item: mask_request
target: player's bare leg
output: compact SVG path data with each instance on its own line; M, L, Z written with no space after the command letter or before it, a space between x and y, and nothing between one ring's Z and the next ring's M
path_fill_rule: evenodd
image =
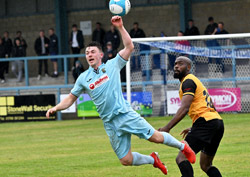
M121 159L120 158L120 163L125 166L131 166L133 162L133 156L131 152L131 149L130 149L126 156Z
M166 176L167 172L167 169L165 165L161 162L159 158L158 153L154 152L149 155L144 155L137 152L131 152L131 149L130 149L127 155L121 159L120 160L121 164L125 166L129 166L133 165L134 166L138 166L146 164L152 164L155 168L159 168Z
M212 166L212 161L213 163L214 156L210 156L202 152L201 151L200 158L200 166L203 171L210 177L222 177L221 173L220 172L216 167Z

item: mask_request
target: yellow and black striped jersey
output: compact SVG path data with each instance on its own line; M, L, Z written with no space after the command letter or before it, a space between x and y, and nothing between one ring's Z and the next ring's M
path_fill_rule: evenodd
M181 82L179 92L180 99L182 100L182 97L186 95L190 95L194 96L193 100L189 109L188 115L190 116L193 122L194 123L199 117L203 117L206 121L214 119L222 119L218 113L215 109L210 96L209 95L207 90L203 85L199 79L192 74L188 74Z

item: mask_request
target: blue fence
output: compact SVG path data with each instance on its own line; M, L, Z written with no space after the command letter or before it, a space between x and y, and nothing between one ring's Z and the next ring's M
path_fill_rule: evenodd
M15 61L19 60L24 61L25 83L26 86L29 86L29 74L28 65L28 61L33 60L41 60L46 59L44 60L53 59L63 60L64 70L64 84L67 85L68 83L68 64L67 59L71 58L80 57L85 57L85 54L79 54L77 55L65 55L47 56L39 56L27 57L9 58L2 58L1 57L0 62L7 61Z
M24 61L25 81L25 86L19 87L1 87L0 90L1 92L8 91L16 91L16 95L20 95L20 91L25 90L41 90L52 89L56 90L57 94L57 103L61 102L60 101L60 95L62 89L69 89L74 86L68 82L68 59L78 57L85 57L84 53L77 55L68 55L46 56L33 57L11 58L4 58L0 59L0 63L4 61L13 61L20 60ZM34 86L30 86L29 79L29 72L28 63L30 60L53 59L63 60L64 72L64 84L58 85ZM162 79L152 79L152 68L149 67L151 62L153 62L152 58L154 55L165 54L168 52L164 50L148 50L146 51L139 51L139 55L145 57L143 62L147 66L140 72L145 76L143 80L135 80L131 79L131 87L138 86L138 85L142 87L142 91L147 91L147 86L152 85L171 85L175 84L175 85L179 83L179 81L169 77L167 72L162 73ZM231 71L232 75L230 77L216 78L202 78L201 81L209 83L218 82L229 82L233 83L233 87L236 87L237 81L250 81L250 77L246 74L245 77L241 77L237 76L236 71L236 58L231 58L232 62L232 66ZM62 116L60 112L58 112L58 120L62 120ZM122 86L126 86L126 83L122 83ZM164 70L168 71L167 65Z

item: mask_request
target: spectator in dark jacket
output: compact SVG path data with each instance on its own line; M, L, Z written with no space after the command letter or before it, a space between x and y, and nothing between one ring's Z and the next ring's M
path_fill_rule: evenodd
M141 69L141 65L140 52L144 50L148 50L148 46L141 44L139 44L135 43L135 48L139 49L140 50L135 50L137 55L136 56L132 56L131 58L131 62L132 64L131 69L134 70L138 69L139 70ZM130 33L131 38L142 38L146 37L146 36L143 30L139 28L139 24L138 22L134 22L133 27L133 29L131 29L129 35Z
M69 42L70 40L71 49L73 54L80 54L81 49L85 48L84 47L84 38L81 30L78 30L78 28L76 24L73 24L72 26L72 30L70 39ZM78 59L78 57L75 57L74 59L74 63L72 69L74 69L75 63Z
M133 29L131 29L129 35L130 33L131 38L142 38L146 37L146 36L143 30L139 28L139 23L138 22L134 22L133 27Z
M114 25L111 24L110 26L110 30L105 34L105 44L106 46L109 41L110 43L111 41L112 45L113 50L118 50L118 49L120 45L120 37L119 32L115 29Z
M218 24L218 28L216 28L215 33L216 34L229 34L228 31L227 32L224 28L224 23L223 22L219 22Z
M96 27L94 31L93 32L92 37L92 41L95 41L100 43L103 49L104 49L104 43L105 31L103 30L100 22L97 22L96 25Z
M105 63L110 59L114 58L116 56L117 52L117 50L114 50L112 46L113 46L111 41L107 42L105 49L104 55L102 61L104 63Z
M217 32L218 26L218 24L214 22L213 16L208 18L209 24L206 29L205 32L205 34L209 35L213 35ZM216 72L220 72L224 73L224 64L221 58L215 58L216 64ZM219 48L220 46L220 45L216 39L210 39L212 40L207 40L206 43L207 47L210 48ZM209 63L213 63L213 58L208 57L210 58L208 58L209 62Z
M189 36L200 35L199 29L194 25L194 21L191 19L189 20L188 21L188 28L186 28L186 30L184 34L186 35L184 36Z
M44 30L40 30L39 35L40 36L36 39L34 49L35 47L36 54L39 56L47 56L49 53L49 45L50 41L45 35L45 34ZM44 63L45 76L48 77L48 64L46 59L44 60L38 60L38 65L39 69L38 71L38 75L37 79L40 80L41 78L42 69L42 65L43 61Z
M208 20L209 23L206 28L204 33L206 34L204 35L209 35L213 34L215 30L218 26L218 24L214 22L214 18L213 17L209 17Z
M6 66L6 62L0 62L0 79L1 83L5 83L4 71L6 70L4 70ZM2 38L0 36L0 58L5 58L5 52L6 54L5 50L5 47L4 47Z
M9 37L9 32L7 31L4 32L4 37L2 38L3 42L3 44L5 47L5 58L7 58L11 56L12 49L13 43L12 45L12 41ZM9 71L9 61L7 61L5 67L5 69L4 69L7 75Z
M24 38L22 36L22 32L21 31L17 31L16 34L16 38L14 40L14 46L16 46L16 41L18 38L21 42L21 46L22 45L25 51L25 57L26 55L26 51L27 47L28 47L26 42Z
M17 61L12 61L12 71L17 78L18 79L17 82L21 82L22 81L23 69L23 61L21 60L15 60ZM18 39L16 39L15 42L14 46L12 50L12 57L24 57L25 55L25 48L21 45L21 41Z
M49 50L49 54L52 56L58 55L58 38L55 33L53 28L50 28L49 31L50 39ZM53 71L52 77L58 77L58 71L57 67L58 69L57 59L51 59L51 60L53 63L53 67L54 73Z
M75 82L76 82L77 79L82 72L84 72L84 70L83 66L79 60L77 60L75 64L75 67L72 72Z

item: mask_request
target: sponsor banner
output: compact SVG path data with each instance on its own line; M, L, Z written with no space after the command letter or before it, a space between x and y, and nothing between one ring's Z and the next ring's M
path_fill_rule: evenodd
M183 45L173 42L166 42L168 41L160 42L139 42L140 44L149 45L149 46L158 48L166 50L171 52L184 53L190 55L202 56L206 57L219 58L242 58L242 59L246 58L250 58L250 49L248 48L244 48L232 50L233 49L220 47L218 41L213 39L214 40L207 40L206 43L207 46L214 46L212 47L199 47L187 45Z
M98 114L95 104L94 106L94 103L88 94L82 94L78 97L77 102L77 116L80 117L97 117L99 116L99 112Z
M218 112L237 111L241 111L241 89L239 88L226 88L222 89L208 89L209 94L213 102L215 107Z
M48 95L40 95L20 96L8 96L0 97L0 120L3 121L22 121L41 120L48 120L45 115L48 109L52 108L55 104L55 95L50 94ZM50 120L55 120L56 118L56 114L49 119Z
M131 95L131 105L133 109L137 112L142 115L152 115L152 93L150 92L132 92ZM77 113L78 117L98 117L99 115L97 111L96 107L88 94L82 94L78 97L77 102ZM126 99L126 93L123 93L124 98ZM98 83L94 85L97 85L97 87L99 83Z
M168 114L175 114L179 108L181 104L181 101L179 97L179 91L167 91L167 110Z
M208 92L212 100L215 107L218 112L238 111L241 111L241 89L239 88L220 88L216 89L208 89ZM179 98L179 91L167 91L167 100L168 114L175 114L179 108L181 104L181 102Z
M131 105L134 110L138 113L142 115L152 115L153 112L152 107L152 93L150 92L131 92ZM127 93L123 93L124 98L127 99Z
M61 113L75 113L76 111L76 107L74 102L70 107L66 109L61 111ZM69 95L67 94L61 94L60 97L61 102L63 99L64 99Z

